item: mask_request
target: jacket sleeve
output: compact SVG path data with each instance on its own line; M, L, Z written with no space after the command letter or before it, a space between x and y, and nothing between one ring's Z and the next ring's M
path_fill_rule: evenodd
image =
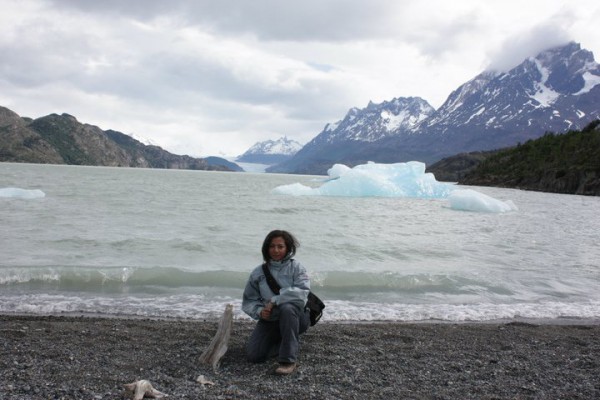
M291 303L302 309L306 306L307 298L310 291L310 280L304 267L298 263L294 273L292 286L283 288L281 288L279 295L274 297L273 299L277 305L285 303Z
M243 293L242 310L252 318L256 320L260 319L260 314L264 306L263 302L257 282L253 279L253 275L251 274L247 282Z

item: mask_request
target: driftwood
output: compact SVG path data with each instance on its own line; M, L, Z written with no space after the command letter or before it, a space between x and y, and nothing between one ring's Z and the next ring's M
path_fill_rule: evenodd
M133 396L132 399L135 400L141 400L145 397L156 398L162 398L167 396L167 395L153 388L150 382L146 380L140 380L132 383L123 385L126 391L126 396Z
M229 304L225 306L225 310L219 322L217 331L210 344L200 357L200 362L204 364L212 365L214 371L216 372L220 359L224 356L228 349L228 343L231 333L233 317L233 305Z
M204 386L205 385L212 386L216 384L212 381L211 381L204 377L204 375L199 375L197 379L196 380L197 383L199 383Z

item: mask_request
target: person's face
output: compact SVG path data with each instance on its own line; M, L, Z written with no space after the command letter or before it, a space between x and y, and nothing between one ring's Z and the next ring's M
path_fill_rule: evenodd
M274 237L271 241L269 248L269 254L270 258L274 261L280 261L286 256L287 252L287 248L284 239L281 237Z

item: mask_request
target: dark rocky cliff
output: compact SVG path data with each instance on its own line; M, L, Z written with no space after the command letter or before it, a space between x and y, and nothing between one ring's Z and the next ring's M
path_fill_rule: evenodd
M76 118L67 114L53 114L36 119L22 118L7 108L0 107L0 162L18 162L81 165L157 168L203 170L230 170L222 165L210 165L205 159L173 154L157 146L147 146L127 135L113 130L104 131L95 126L78 122Z
M29 121L21 117L15 113L3 107L0 107L0 161L11 162L40 163L63 164L65 163L58 151L49 143L42 138L40 134L28 128Z

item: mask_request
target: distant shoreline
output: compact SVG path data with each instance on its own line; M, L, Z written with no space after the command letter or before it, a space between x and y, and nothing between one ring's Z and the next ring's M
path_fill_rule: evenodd
M67 399L122 399L122 384L145 378L172 398L233 398L256 399L309 398L330 399L431 398L449 399L580 398L600 398L597 378L600 371L600 325L545 325L522 322L501 323L320 323L302 336L298 371L290 377L280 377L273 374L275 360L256 365L245 361L245 343L254 326L253 322L235 320L228 350L217 373L197 360L216 332L217 321L172 320L63 316L32 316L0 315L0 397L7 400L56 398ZM205 388L195 381L200 374L216 383Z

